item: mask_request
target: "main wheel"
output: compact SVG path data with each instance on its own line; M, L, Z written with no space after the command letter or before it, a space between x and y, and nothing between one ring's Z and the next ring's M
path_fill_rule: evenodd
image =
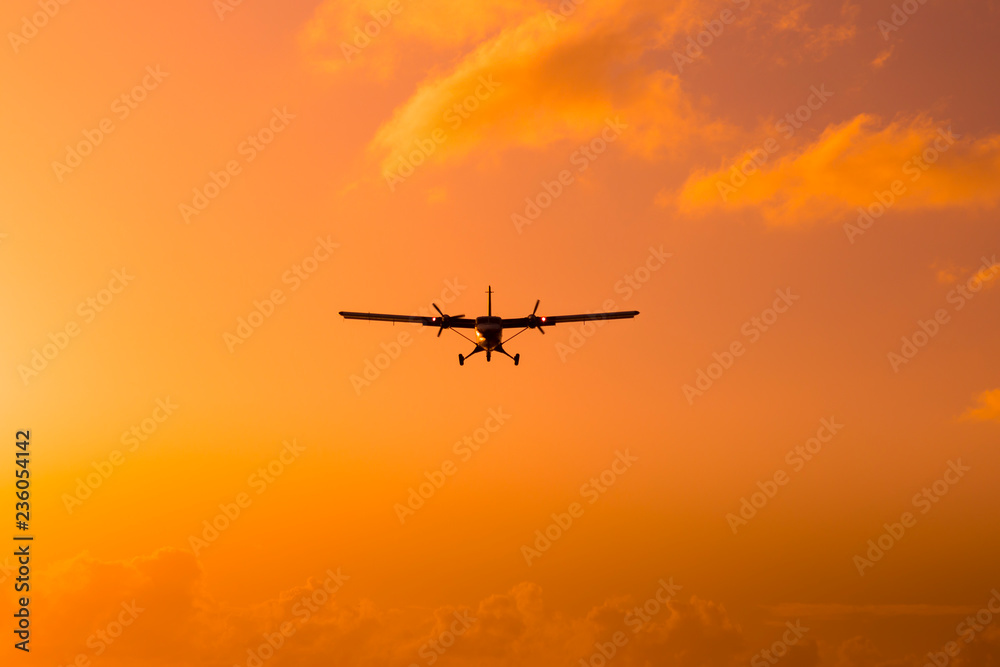
M459 359L460 366L464 366L464 359L463 355L460 354L458 355Z
M519 362L519 353L515 355L514 360L514 365L517 366Z

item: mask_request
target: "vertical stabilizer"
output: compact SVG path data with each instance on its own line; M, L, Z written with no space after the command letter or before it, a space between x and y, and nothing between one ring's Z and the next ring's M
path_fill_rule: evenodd
M490 285L488 288L488 316L492 316L492 298L491 300L492 294L492 289Z

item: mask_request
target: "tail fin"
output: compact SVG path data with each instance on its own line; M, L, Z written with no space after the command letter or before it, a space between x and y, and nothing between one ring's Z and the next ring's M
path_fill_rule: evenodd
M488 288L488 316L492 316L492 298L491 300L492 294L492 289L490 285Z

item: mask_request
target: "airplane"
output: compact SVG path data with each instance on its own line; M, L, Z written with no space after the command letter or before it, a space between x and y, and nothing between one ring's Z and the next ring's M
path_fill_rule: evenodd
M464 314L452 316L445 314L435 303L431 304L441 317L425 316L413 316L339 311L340 315L347 319L393 322L405 322L438 327L437 338L446 329L474 329L475 341L457 331L454 331L477 347L467 355L459 354L459 362L462 366L468 358L485 350L487 362L491 360L492 353L497 352L512 359L516 367L519 363L520 353L511 356L503 347L503 329L521 328L518 332L506 339L506 343L530 328L545 334L544 327L552 326L562 323L633 318L638 315L639 311L623 311L573 315L551 316L536 316L540 300L536 300L535 307L529 316L517 318L503 318L492 315L492 286L488 288L488 315L475 318L465 318Z

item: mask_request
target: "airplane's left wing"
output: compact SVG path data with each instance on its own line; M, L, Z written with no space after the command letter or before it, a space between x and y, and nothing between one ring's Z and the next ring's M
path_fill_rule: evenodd
M347 319L366 320L373 321L414 323L429 326L441 327L443 324L447 328L474 328L475 324L474 319L451 317L445 318L439 317L369 313L340 311L340 315Z
M532 316L517 318L507 318L501 320L503 328L544 327L562 323L602 320L625 319L632 318L639 314L639 311L617 311L615 312L608 312L572 315L550 316Z

